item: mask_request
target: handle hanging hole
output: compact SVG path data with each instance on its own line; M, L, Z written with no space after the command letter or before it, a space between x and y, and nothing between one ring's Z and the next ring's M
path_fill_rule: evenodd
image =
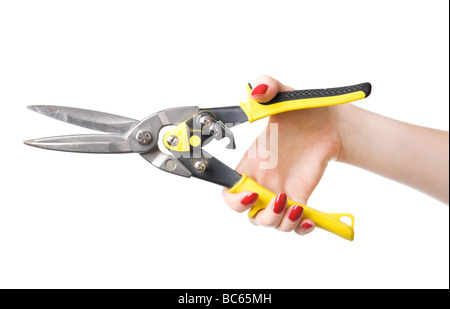
M340 221L350 226L352 226L353 222L352 218L347 216L342 216L341 218L340 216Z

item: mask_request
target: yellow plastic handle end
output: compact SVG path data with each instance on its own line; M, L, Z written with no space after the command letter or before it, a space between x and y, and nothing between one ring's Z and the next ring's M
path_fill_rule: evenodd
M298 205L304 207L303 218L308 218L314 221L317 227L326 230L343 238L352 241L354 238L354 217L350 214L344 213L340 214L324 213L314 209L310 208L303 204L288 200L287 207ZM248 191L258 193L259 197L257 201L248 214L249 217L254 217L260 210L265 209L270 202L276 195L276 194L258 184L258 183L245 174L243 174L241 179L234 187L229 190L230 193L238 193ZM351 219L351 224L348 225L340 220L345 217Z
M347 103L365 98L368 94L361 90L359 91L355 91L342 94L314 97L310 97L298 99L291 99L284 101L271 104L270 102L263 104L259 103L251 97L251 86L247 83L247 102L243 103L241 101L240 106L247 116L250 123L260 119L273 115L290 111L311 108L335 105Z

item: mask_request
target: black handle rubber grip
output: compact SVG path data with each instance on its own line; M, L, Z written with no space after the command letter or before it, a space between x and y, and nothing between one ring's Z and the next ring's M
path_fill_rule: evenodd
M372 88L370 83L362 83L356 85L344 87L328 88L321 89L299 90L280 92L270 101L265 103L258 103L264 105L269 105L273 104L287 101L304 99L335 96L347 94L359 91L363 91L365 93L365 97L369 97Z

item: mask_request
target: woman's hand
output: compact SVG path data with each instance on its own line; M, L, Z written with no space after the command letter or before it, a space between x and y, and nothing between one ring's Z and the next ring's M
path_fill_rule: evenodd
M336 111L339 106L332 106L293 111L271 116L268 125L259 138L267 138L270 133L271 123L278 123L278 143L270 146L270 152L278 152L278 165L272 169L260 169L261 164L264 160L257 153L256 158L250 157L247 153L236 169L240 173L245 173L263 186L272 191L280 193L266 208L258 212L256 216L250 219L252 223L263 226L274 227L280 231L289 232L294 230L298 234L303 235L311 232L314 228L314 222L309 219L302 219L302 206L294 206L286 208L286 197L305 205L320 180L330 160L334 160L339 157L341 149L341 139L338 127L339 118ZM295 90L268 76L263 76L256 81L251 94L253 98L259 102L266 102L271 100L278 92ZM226 188L223 192L224 198L229 207L238 212L243 212L251 208L258 198L258 194L251 192L242 192L238 194L230 194Z
M330 160L335 160L363 168L421 191L447 204L449 203L449 132L422 127L394 120L357 107L351 104L333 106L322 107L293 111L271 116L268 125L259 138L267 138L270 134L271 123L278 123L278 143L270 146L270 158L277 152L279 165L272 169L260 169L263 158L246 155L235 170L241 173L245 173L266 188L274 192L283 192L273 199L266 208L258 212L251 222L257 225L272 227L285 232L294 231L302 236L314 230L314 221L302 218L302 206L292 206L286 209L286 194L293 200L306 205L308 199L319 182ZM257 80L251 95L257 102L268 102L279 92L293 89L268 76L263 76ZM257 194L250 192L242 192L238 194L231 194L225 189L223 194L226 202L234 211L243 212L251 208L257 200Z

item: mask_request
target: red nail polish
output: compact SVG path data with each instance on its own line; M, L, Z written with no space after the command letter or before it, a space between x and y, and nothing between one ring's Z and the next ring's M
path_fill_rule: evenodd
M243 200L242 198L241 204L243 204L245 206L249 205L253 203L259 198L259 194L255 193L249 193Z
M286 194L282 193L278 195L275 200L273 210L276 214L280 214L286 206L287 196Z
M309 231L313 226L313 225L307 222L305 222L301 227L302 231L305 232Z
M297 221L295 220L299 219L303 212L303 207L299 205L294 205L296 206L292 206L292 208L291 213L290 213L288 218L292 221Z
M260 84L252 90L251 95L253 96L257 96L265 94L268 88L268 85L264 84Z

